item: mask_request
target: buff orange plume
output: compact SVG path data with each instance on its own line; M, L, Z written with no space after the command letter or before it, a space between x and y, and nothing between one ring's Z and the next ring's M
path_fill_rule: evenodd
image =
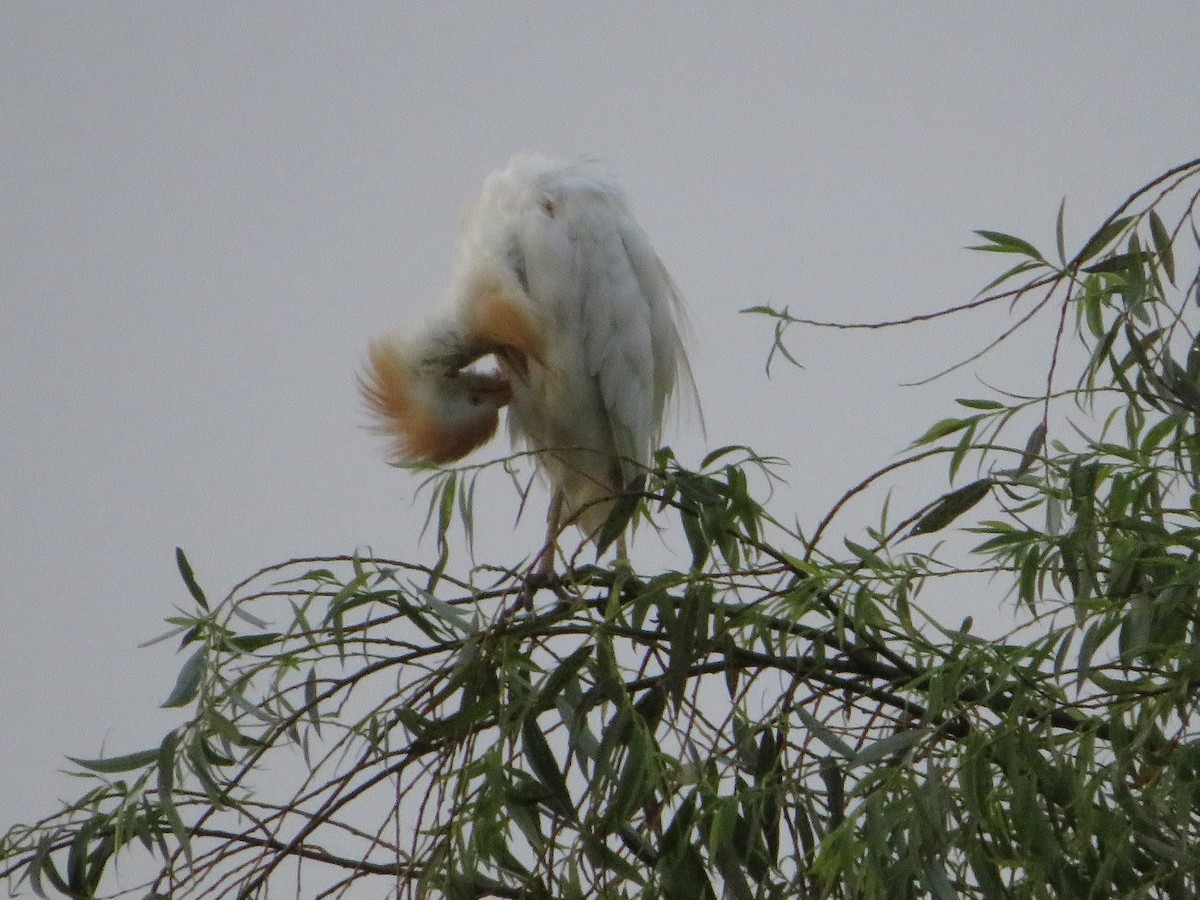
M495 432L499 421L496 405L480 404L472 407L469 416L457 415L440 408L436 385L424 384L426 379L455 377L489 382L489 377L466 373L456 376L422 372L410 358L410 351L395 340L382 339L370 343L366 371L359 379L359 390L375 421L374 430L390 439L389 463L400 466L423 462L442 464L457 460L488 441ZM479 390L506 391L508 385L491 378L490 385Z

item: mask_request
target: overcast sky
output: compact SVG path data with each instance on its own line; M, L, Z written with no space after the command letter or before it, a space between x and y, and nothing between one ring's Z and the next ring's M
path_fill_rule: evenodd
M692 354L709 433L685 420L670 440L693 465L707 448L738 441L792 461L780 516L811 524L845 488L888 461L933 420L952 413L946 398L984 393L976 379L1035 389L1052 322L1010 351L924 390L898 388L973 349L1004 319L994 314L891 335L799 334L793 347L807 368L762 371L771 327L736 311L767 303L819 318L872 319L900 316L964 301L999 271L997 259L963 251L976 227L1010 231L1050 246L1059 199L1067 196L1068 236L1075 242L1142 181L1200 153L1200 21L1194 2L954 4L582 4L96 4L11 2L0 5L0 765L0 828L48 813L81 785L58 773L64 752L87 757L153 747L182 714L160 709L180 662L169 643L136 650L187 597L174 569L173 547L183 546L212 597L261 566L295 556L373 548L382 554L430 560L434 548L416 540L422 510L410 502L418 478L386 467L354 394L354 376L372 334L424 315L442 294L458 221L486 173L520 150L593 158L619 181L690 304L695 332ZM514 495L502 481L492 491L479 557L511 564L535 549L543 524L533 512L513 531Z

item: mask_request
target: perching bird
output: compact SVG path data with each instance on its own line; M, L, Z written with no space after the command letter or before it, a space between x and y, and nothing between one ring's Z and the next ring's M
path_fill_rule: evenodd
M509 429L515 445L530 449L552 489L548 539L538 569L548 572L560 527L573 523L594 540L619 494L638 491L660 437L666 405L681 381L695 394L680 334L680 297L617 187L580 164L522 155L486 179L481 195L464 220L445 311L413 332L374 341L360 388L379 430L391 438L391 463L452 462L489 440L497 427L499 409L507 404ZM488 354L494 357L498 371L483 374L470 366Z

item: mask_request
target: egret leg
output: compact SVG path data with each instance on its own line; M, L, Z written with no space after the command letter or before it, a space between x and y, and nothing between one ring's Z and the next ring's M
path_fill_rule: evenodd
M555 491L552 498L547 519L548 527L545 543L534 564L532 574L545 578L553 574L554 560L561 523L563 503L563 497L559 491Z
M562 508L562 495L556 490L553 495L548 514L548 527L546 541L530 569L520 593L520 605L530 611L533 607L533 596L539 588L545 585L552 576L559 528L560 528Z

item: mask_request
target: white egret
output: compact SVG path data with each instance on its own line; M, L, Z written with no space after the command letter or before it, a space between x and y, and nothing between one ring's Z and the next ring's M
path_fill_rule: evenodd
M638 491L659 442L666 405L681 383L695 396L680 331L681 301L674 285L616 186L579 163L521 155L487 178L480 197L464 219L445 312L411 332L377 340L371 346L361 389L379 430L390 437L392 463L450 462L488 441L497 427L499 409L507 405L509 430L515 445L532 451L552 490L548 538L537 569L548 572L560 527L573 523L594 540L619 494ZM498 369L488 374L469 367L490 354Z

